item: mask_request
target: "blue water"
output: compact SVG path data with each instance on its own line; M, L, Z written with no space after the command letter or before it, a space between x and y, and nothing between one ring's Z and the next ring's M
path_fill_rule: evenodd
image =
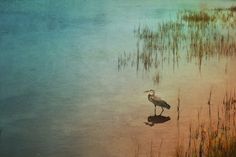
M85 0L30 0L5 0L0 3L0 104L0 156L7 157L27 157L40 156L44 157L121 156L132 156L131 143L129 139L132 134L132 129L137 130L137 126L143 126L143 119L147 114L141 115L141 122L139 121L140 117L132 115L135 104L145 103L142 91L154 85L148 78L137 77L136 72L132 69L122 72L117 71L117 56L124 51L136 51L136 42L133 32L139 25L143 26L148 25L153 29L158 22L167 19L172 18L175 12L181 9L191 9L198 8L204 5L216 5L215 1L202 2L198 1L176 1L172 0L162 1L126 1L122 0L114 1L103 0L99 1ZM138 111L149 111L149 108L138 107ZM233 2L222 3L216 2L220 5L228 5ZM174 95L171 91L169 95Z

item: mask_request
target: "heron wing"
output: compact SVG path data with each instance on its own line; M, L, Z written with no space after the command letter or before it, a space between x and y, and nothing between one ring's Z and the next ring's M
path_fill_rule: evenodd
M170 107L170 105L159 97L155 96L152 97L152 102L157 106L163 107L169 109Z

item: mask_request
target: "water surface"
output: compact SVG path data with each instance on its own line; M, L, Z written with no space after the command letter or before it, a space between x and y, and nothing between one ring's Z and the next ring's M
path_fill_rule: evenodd
M174 71L172 64L165 63L161 71L161 80L158 85L153 82L153 73L143 70L137 71L130 66L118 72L117 63L117 57L124 52L136 52L136 46L137 40L134 35L134 30L140 26L147 26L154 30L158 22L172 19L177 11L183 9L197 9L207 7L227 7L232 5L234 1L174 1L170 0L164 1L108 1L104 0L100 1L53 1L25 1L5 1L0 3L0 46L1 50L0 57L0 127L1 131L0 144L0 156L16 157L39 156L48 157L107 156L121 157L126 156L133 156L139 147L140 156L145 156L150 150L152 144L155 152L160 151L160 142L162 148L161 152L162 156L172 156L175 151L175 145L177 138L176 108L178 95L180 95L181 103L180 128L185 136L184 132L188 129L188 125L196 120L198 111L201 111L201 118L204 120L210 89L213 88L213 105L221 103L226 90L235 87L236 72L234 68L236 66L235 57L208 60L203 63L201 73L196 62L181 61ZM157 124L152 127L145 125L147 118L153 114L153 106L142 91L153 88L161 97L171 104L171 110L165 111L162 115L171 117L167 122ZM227 64L227 72L224 71Z

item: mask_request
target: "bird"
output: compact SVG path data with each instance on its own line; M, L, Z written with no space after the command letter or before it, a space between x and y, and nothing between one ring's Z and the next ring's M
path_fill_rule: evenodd
M156 95L155 96L155 91L152 89L145 91L145 93L149 93L148 96L148 100L153 103L155 108L154 111L155 116L156 114L156 106L158 106L162 108L162 110L160 114L158 115L161 115L163 113L164 109L164 108L169 109L170 109L171 106L165 101L161 99L161 98Z

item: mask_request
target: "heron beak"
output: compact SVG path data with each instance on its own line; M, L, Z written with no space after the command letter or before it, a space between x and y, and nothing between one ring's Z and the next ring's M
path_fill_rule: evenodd
M145 91L143 92L146 93L150 92L150 90L149 90Z

